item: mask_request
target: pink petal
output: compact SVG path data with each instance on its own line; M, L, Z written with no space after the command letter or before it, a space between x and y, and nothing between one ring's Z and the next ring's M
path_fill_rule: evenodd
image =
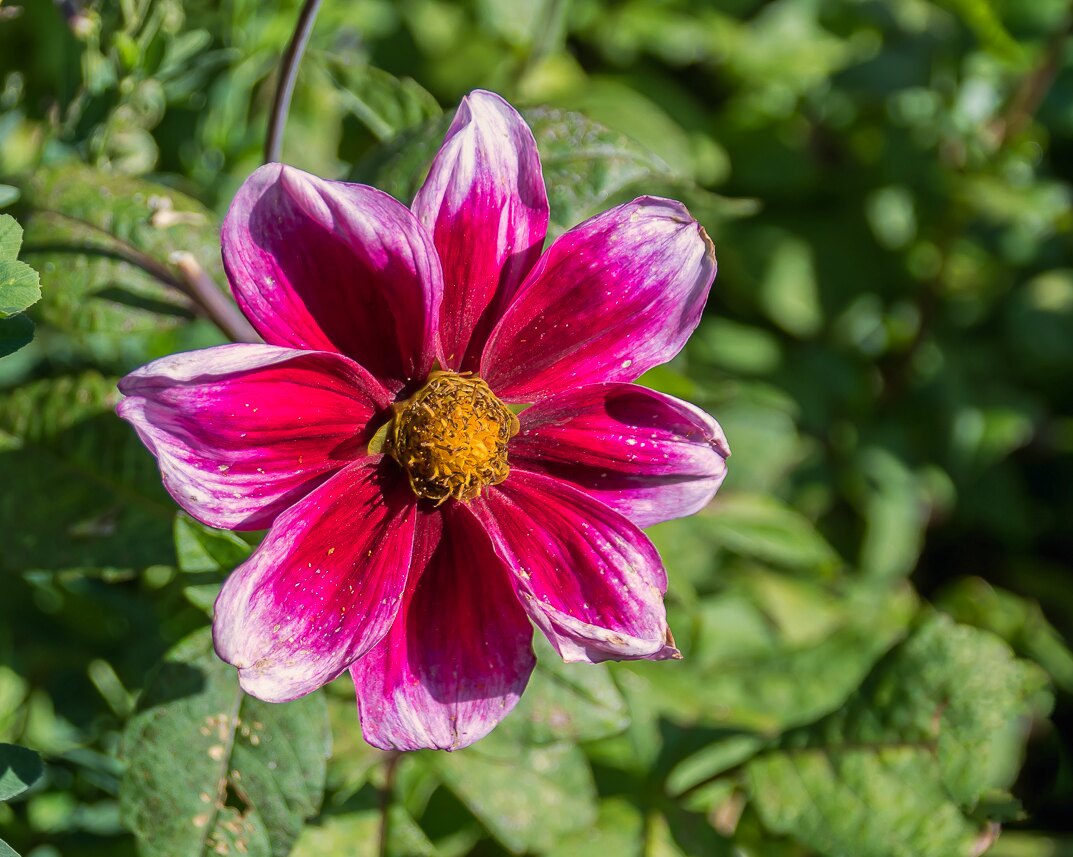
M323 180L291 167L271 163L256 170L239 190L223 223L222 240L224 263L238 303L258 332L270 344L345 353L397 391L407 380L423 380L434 361L443 276L431 238L406 207L382 192L366 186Z
M510 443L510 466L539 472L568 481L643 527L694 513L710 501L726 476L729 448L720 426L706 413L683 401L633 384L611 383L591 385L548 398L520 412L521 431Z
M214 608L214 644L219 657L238 668L243 690L269 702L285 701L306 694L333 679L379 642L389 629L402 600L413 547L416 507L413 495L393 465L379 457L348 466L279 517L256 552L227 579Z
M678 656L668 630L662 596L666 590L666 576L659 555L644 534L626 518L567 483L543 475L512 469L508 479L465 506L485 527L500 558L511 568L515 590L530 616L566 661L598 662L611 659L664 659Z
M548 204L534 136L517 111L499 96L479 89L463 99L426 180L413 202L413 212L434 238L444 271L444 297L440 333L447 365L468 370L476 369L483 341L491 327L495 309L505 305L540 254L548 224Z
M482 358L481 374L500 397L517 402L533 402L559 391L597 382L633 380L645 371L674 357L697 325L716 272L714 249L703 229L679 202L644 196L592 218L559 237L537 263L490 336Z
M119 415L133 424L146 446L157 457L165 486L180 506L208 525L230 529L260 529L268 526L274 518L348 462L365 455L372 419L390 405L390 395L361 367L343 355L287 349L268 345L234 344L164 357L128 375L118 385L126 397L117 408Z
M532 628L510 586L508 571L494 553L477 521L451 503L440 512L423 513L418 520L413 563L404 600L391 631L375 648L351 667L364 736L369 743L384 749L414 750L423 748L459 749L487 735L516 704L536 663L531 648Z

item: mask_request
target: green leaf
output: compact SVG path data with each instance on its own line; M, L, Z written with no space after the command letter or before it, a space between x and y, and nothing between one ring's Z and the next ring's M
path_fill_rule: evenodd
M935 598L936 606L951 615L956 621L987 630L1003 638L1019 655L1033 660L1046 670L1056 685L1067 693L1073 693L1073 652L1044 614L1039 603L995 586L980 578L972 577L955 581L943 589Z
M5 523L5 545L0 554L0 570L55 569L79 567L125 568L175 564L170 531L175 506L162 487L155 463L138 440L134 431L113 413L119 398L114 381L92 371L75 376L33 382L0 397L0 467L5 483L18 489L0 492L0 517Z
M61 284L63 288L47 289L34 317L65 334L78 344L101 351L107 358L138 362L168 349L157 348L147 353L149 345L193 318L194 304L183 294L184 280L176 266L174 253L185 252L218 285L224 284L219 245L219 225L209 209L169 187L134 178L115 176L86 167L68 165L38 172L26 189L26 202L29 207L24 254L50 282Z
M252 546L233 532L211 528L195 520L184 513L176 515L174 527L175 548L178 567L186 576L183 588L184 598L211 617L220 586L227 575L248 558L252 550Z
M821 576L829 576L842 564L837 554L808 518L772 497L759 495L729 494L718 498L701 513L707 525L709 537L716 543L737 554L791 569L811 572Z
M0 857L20 857L20 855L12 849L0 838Z
M623 799L611 798L600 802L598 819L592 826L567 836L549 853L548 857L575 857L579 855L604 855L618 857L642 857L644 842L644 820L638 808Z
M21 314L8 318L0 319L0 358L13 353L31 342L34 334L34 324L26 315Z
M323 814L316 822L305 827L291 853L291 857L380 857L379 840L383 814L380 798L376 790L369 787L341 806ZM402 857L438 857L437 849L401 804L393 802L389 808L387 854Z
M768 317L783 330L796 337L807 338L817 334L823 325L824 319L812 250L808 242L793 236L786 236L775 245L761 284L759 295L761 305Z
M799 601L808 611L796 616L780 615L776 603L764 598L746 599L737 593L708 601L701 611L695 638L687 643L682 633L684 661L661 664L657 670L646 664L624 663L618 668L644 681L644 696L673 722L735 729L769 735L811 721L837 708L859 685L876 661L902 636L916 609L916 598L907 587L882 592L864 591L839 597L829 596L827 605L814 599ZM832 615L817 623L811 613L819 610ZM698 683L696 670L702 670L705 680Z
M624 702L605 665L565 664L542 638L536 641L538 663L524 694L516 708L497 730L498 737L508 737L521 743L540 744L564 741L573 742L598 739L621 732L629 723L629 716Z
M41 777L43 770L41 759L37 753L27 748L12 744L0 743L0 801L6 801L22 793L29 788Z
M418 127L441 115L442 111L436 99L411 77L399 78L383 70L367 65L356 65L347 58L330 57L325 65L336 84L336 94L345 109L361 121L380 142L392 139L402 132Z
M586 758L577 747L563 744L540 747L520 747L508 740L501 740L495 733L478 744L458 752L433 756L430 761L448 787L507 849L515 853L542 852L554 847L561 837L587 827L597 819L595 788Z
M960 16L981 42L996 54L1010 61L1019 62L1025 58L1022 46L1006 29L992 0L939 0L940 5L950 8Z
M653 153L625 135L610 130L579 113L545 108L539 108L523 112L537 140L551 211L552 222L548 229L554 233L561 232L619 201L623 192L643 180L672 180L676 178L671 168Z
M22 228L12 216L3 213L0 217L0 263L16 260L22 244L23 232Z
M865 536L861 547L860 570L863 576L885 582L908 575L915 567L923 545L924 531L928 521L929 506L926 494L922 491L914 474L897 458L881 449L873 448L862 451L854 471L861 483L856 492L858 504L866 521Z
M123 735L122 752L127 764L120 795L122 817L139 841L139 852L146 857L197 857L224 848L253 857L285 857L307 818L316 814L322 801L330 734L323 694L314 694L286 704L267 704L242 693L235 669L220 662L212 650L208 629L190 636L171 651L153 677Z
M38 301L41 296L38 273L28 265L16 260L22 241L23 228L9 215L3 213L0 217L0 320L21 312Z
M729 200L696 187L678 175L656 155L629 137L609 129L579 113L548 108L534 108L521 112L533 131L539 150L550 207L549 234L553 237L608 207L645 193L678 196L693 193L709 216L739 216L753 211L752 201ZM424 178L446 130L447 120L443 119L428 124L387 149L382 150L356 173L356 177L383 189L400 199L412 199Z
M251 545L233 532L212 528L195 520L185 513L176 515L174 530L177 563L180 570L191 574L220 572L229 573L248 558L252 550Z
M918 857L968 855L987 830L972 813L988 791L1007 787L1016 775L1032 708L1029 700L1045 685L1038 668L1014 658L1005 644L993 636L934 615L877 665L862 686L841 709L813 725L789 733L771 750L751 760L745 770L750 797L767 826L777 834L790 834L809 847L832 857L889 857L912 854Z

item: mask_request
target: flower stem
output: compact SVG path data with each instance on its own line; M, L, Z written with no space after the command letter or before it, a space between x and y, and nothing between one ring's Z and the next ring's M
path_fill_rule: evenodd
M402 756L401 752L393 751L386 756L384 771L384 783L380 795L380 821L378 851L379 857L387 857L389 850L390 826L390 813L394 792L397 768Z
M279 162L281 155L283 134L299 67L307 45L321 4L321 0L305 0L299 15L296 27L286 51L282 58L276 90L266 135L264 151L264 163Z
M182 279L186 293L204 313L212 321L234 342L250 342L257 343L263 341L239 310L236 304L227 298L212 279L197 262L193 255L187 252L176 252L171 259Z

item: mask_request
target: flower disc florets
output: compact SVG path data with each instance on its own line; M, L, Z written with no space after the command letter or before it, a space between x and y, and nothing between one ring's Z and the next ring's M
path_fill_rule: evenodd
M467 501L477 498L485 487L503 482L508 476L507 443L518 430L518 419L495 395L481 378L436 370L431 374L426 385L407 401L395 406L396 415L388 430L384 448L404 469L415 494L440 504L450 498Z

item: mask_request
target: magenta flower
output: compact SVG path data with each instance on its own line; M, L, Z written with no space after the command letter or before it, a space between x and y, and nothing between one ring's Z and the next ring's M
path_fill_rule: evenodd
M678 657L662 605L667 578L659 556L639 527L695 512L711 499L725 475L729 450L717 422L687 403L629 383L677 354L698 322L717 267L712 244L679 202L646 196L604 212L562 235L542 254L549 208L534 138L517 111L493 93L478 91L464 99L411 210L372 187L323 180L278 163L261 167L241 187L222 226L223 258L237 303L267 343L227 345L163 358L123 378L120 410L158 460L165 485L184 510L214 528L269 530L261 546L226 581L215 607L214 638L219 657L238 668L243 689L266 701L290 701L351 670L364 736L378 748L461 748L486 735L514 707L534 667L531 621L567 661Z

